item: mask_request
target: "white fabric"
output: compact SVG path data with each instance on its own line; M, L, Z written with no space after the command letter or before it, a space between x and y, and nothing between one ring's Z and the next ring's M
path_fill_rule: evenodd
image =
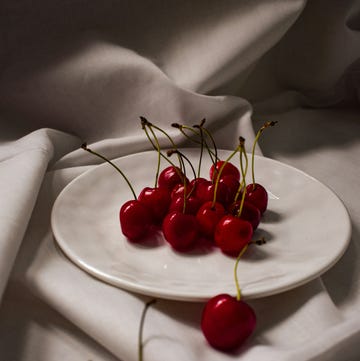
M348 249L338 263L321 277L301 287L273 296L250 301L258 317L257 330L243 348L232 354L217 352L207 345L200 331L200 320L203 304L160 300L149 309L145 324L145 360L207 360L354 361L360 359L360 286L359 282L360 228L359 184L360 134L359 112L360 6L355 0L271 1L153 1L149 2L85 1L7 1L0 3L0 182L0 294L2 298L0 310L0 359L6 361L112 360L137 361L137 334L141 313L147 298L105 284L91 277L71 263L56 247L50 225L50 212L57 195L69 182L100 161L79 148L84 140L109 158L151 149L138 123L141 115L169 130L178 142L181 138L168 125L173 122L196 123L205 116L220 148L233 149L240 133L251 143L254 133L265 120L278 120L278 125L262 138L258 152L302 169L332 188L347 206L353 225L352 239Z

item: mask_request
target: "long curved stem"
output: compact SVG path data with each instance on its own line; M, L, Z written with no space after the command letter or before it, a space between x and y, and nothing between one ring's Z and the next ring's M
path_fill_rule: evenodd
M183 181L184 193L183 212L184 214L186 210L187 192L187 181L185 164L184 159L189 163L192 170L196 178L196 176L195 171L189 159L182 153L177 149L173 150L169 150L167 154L170 156L175 153L177 153L181 160L182 175Z
M259 138L264 130L269 127L275 126L274 125L278 122L276 121L267 121L269 122L265 122L263 126L259 129L255 137L254 142L252 148L252 160L251 164L252 168L252 178L253 188L255 188L255 182L256 184L255 177L255 160L254 162L255 154L255 148Z
M143 361L143 331L145 318L148 308L156 302L156 299L152 299L154 300L149 301L146 303L142 313L139 327L138 342L138 361Z
M240 158L239 156L240 162L240 169L241 171L242 163L242 159L243 153L246 160L245 167L245 171L244 168L241 172L241 178L242 178L236 193L234 198L234 202L236 202L241 192L246 186L246 180L244 176L244 175L246 176L248 169L248 159L247 154L245 148L244 149L242 153L241 151L239 152ZM242 137L243 141L246 141L243 139Z
M215 164L218 160L218 153L216 143L210 131L206 128L202 126L202 128L205 132L206 134L210 139L213 145L214 150L215 162Z
M202 162L202 160L204 148L203 131L201 127L199 128L201 140L200 148L200 152L198 166L197 177L200 178Z
M128 185L133 195L135 200L137 200L137 197L133 187L132 186L130 182L126 176L119 167L118 167L112 162L111 161L100 154L88 148L86 143L81 144L81 148L94 155L102 159L108 163L118 171L122 176Z
M242 177L242 186L243 184L242 191L242 196L239 208L237 215L237 217L240 217L241 215L245 199L246 193L246 172L244 169L242 158L243 154L245 159L246 164L245 168L247 171L248 164L248 160L245 148L244 149L244 145L245 139L242 138L241 144L240 157L240 166Z
M214 207L216 200L218 187L221 175L226 165L237 152L241 149L239 145L228 157L224 162L220 168L217 174L217 177L215 182L214 193L212 204L212 207ZM216 168L214 168L214 173L216 173Z
M145 125L149 127L151 129L153 128L165 135L165 136L169 141L173 149L177 149L177 146L169 134L159 127L152 123L148 121L145 117L141 116L140 115L141 122L143 126ZM181 164L180 157L181 156L178 156L179 160L180 165Z
M159 143L157 138L154 132L151 127L149 127L150 131L152 134L154 138L155 144L151 141L151 142L157 151L158 155L156 172L155 177L155 189L157 186L160 169L161 157L161 152ZM145 125L143 128L149 140L151 140Z
M143 130L144 130L147 137L149 141L152 145L155 150L158 150L157 146L153 141L150 136L146 128L146 124L143 124ZM173 162L165 155L160 151L160 156L162 157L171 165L176 169L178 169L174 162ZM149 126L149 128L152 133L154 137L155 138L157 139L155 132ZM179 174L181 177L181 173L179 170ZM158 140L157 143L158 144L159 144ZM181 167L181 164L180 165Z
M201 125L195 125L192 127L186 125L182 125L177 123L173 123L172 126L175 128L179 129L182 134L188 139L195 143L200 145L201 146L205 146L206 149L213 164L215 164L215 159L214 161L215 154L211 149L204 138L203 133L204 128L202 128L202 126L204 122L204 120L199 124ZM200 137L200 141L197 140L187 134L184 130L186 130L191 131L195 136ZM199 129L199 131L197 131L193 128Z
M235 284L237 292L237 296L236 297L237 301L240 301L241 299L241 290L239 284L237 273L237 270L240 259L247 249L249 245L245 245L240 252L236 260L234 268L234 276Z
M196 178L196 172L191 162L187 156L185 156L185 154L178 150L176 150L176 154L177 152L181 157L182 158L186 160L190 167L192 171L194 178ZM184 162L183 164L185 164Z

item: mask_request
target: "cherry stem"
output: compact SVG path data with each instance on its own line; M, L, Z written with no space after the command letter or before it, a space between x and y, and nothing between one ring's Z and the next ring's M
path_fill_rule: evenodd
M250 241L250 244L261 245L263 245L267 243L265 237L261 237L261 238L256 240Z
M155 145L149 134L146 128L146 127L148 124L149 123L145 118L141 117L142 128L145 132L146 135L148 139L152 145L154 149L158 151L161 157L163 157L168 163L172 165L180 177L182 176L182 175L181 171L179 171L177 166L167 157L157 148L160 147L157 136L156 135L152 128L150 126L149 128L153 136L156 141L156 143ZM158 173L156 176L156 182L158 178ZM181 161L180 163L180 169L181 167ZM157 184L155 184L155 186L156 188Z
M203 125L205 121L205 118L204 121L201 126L202 129L204 130L206 134L210 139L213 145L215 161L215 164L218 160L218 153L216 143L211 133L207 128L203 127Z
M201 131L201 138L203 143L204 143L207 150L210 158L214 167L216 167L216 162L218 161L218 157L217 148L215 141L211 134L208 130L207 128L203 127L204 123L205 123L205 119L204 118L200 125L196 125L193 127L196 127L200 129ZM212 151L207 142L203 134L205 133L210 139L213 145L214 150ZM215 179L211 179L212 181Z
M248 245L245 245L240 252L236 260L234 268L234 276L237 293L236 299L239 301L241 300L241 290L239 284L237 273L237 270L240 259L248 248Z
M145 318L148 308L155 303L156 303L156 299L152 299L146 303L142 313L139 327L138 342L138 361L143 361L143 331Z
M214 193L212 204L212 207L216 206L215 205L217 194L218 187L221 175L226 165L237 152L242 149L241 148L240 145L236 147L236 148L228 157L223 163L218 172L217 177L215 182ZM216 166L214 169L214 175L216 172Z
M198 132L192 127L187 126L179 124L180 123L172 123L171 126L177 129L188 139L197 144L201 144L201 142L188 135L184 130L185 129L190 131L196 135L197 136L199 136L199 132Z
M177 146L173 140L170 136L169 134L159 127L152 123L148 121L145 117L141 116L140 117L142 124L146 124L150 129L153 128L157 130L166 136L166 137L170 142L172 146L172 148L177 149ZM180 162L180 158L178 155L179 159L179 164Z
M243 174L241 174L242 178L234 198L234 202L236 202L237 201L239 196L241 192L244 187L244 182L246 186L246 184L245 177L244 179ZM245 170L242 172L241 173L247 174L248 167L248 163L247 156L246 152L244 152L246 159ZM240 158L239 156L240 164L240 168L241 170L242 158L242 152L239 152ZM241 139L245 141L242 137Z
M112 162L111 161L100 154L88 148L86 143L81 144L81 148L94 155L102 159L108 163L116 169L122 176L128 185L133 195L135 200L137 200L137 197L133 187L132 186L129 180L119 167L118 167Z
M253 189L255 189L255 182L256 184L255 177L255 172L254 168L255 148L258 141L262 133L266 128L274 126L277 122L278 121L267 121L269 122L265 122L263 126L259 129L254 140L254 142L252 148L252 177Z
M175 123L172 124L173 127L179 129L182 134L188 139L196 143L196 144L200 144L203 149L204 144L206 148L210 158L213 164L215 165L215 161L214 159L215 153L211 150L203 136L203 129L202 125L204 124L205 120L204 118L199 125L195 125L192 127ZM193 133L201 139L202 140L198 141L192 137L189 136L183 129L191 131ZM199 165L198 172L200 176L200 171L202 155L202 150L201 152ZM197 131L194 128L200 129Z
M191 162L188 157L183 154L185 153L183 153L177 149L172 151L172 152L179 154L181 158L185 159L188 163L192 171L194 178L196 178L196 172Z
M186 201L187 195L186 197L187 187L186 170L185 166L184 159L186 159L190 165L195 175L195 171L189 159L182 153L177 149L173 149L175 150L170 150L167 152L168 156L170 156L175 153L176 153L180 156L182 168L183 176L184 196L183 209L183 213L185 213L186 209Z
M147 137L150 141L154 147L157 151L158 156L157 163L157 167L155 177L155 187L156 189L160 170L161 157L161 154L160 147L158 139L155 134L155 133L151 127L149 127L150 130L154 138L155 144L152 141L146 128L146 125L143 125L142 127Z
M176 149L177 147L175 143L168 133L164 131L164 130L154 124L150 122L145 118L144 117L140 117L142 121L145 121L149 127L153 127L154 128L160 132L165 135L170 142L172 146L172 147Z
M240 217L241 215L245 199L246 193L246 174L248 166L248 160L246 152L244 145L245 143L245 139L241 137L240 138L240 167L242 179L242 196L239 208L237 215L237 217ZM243 159L243 154L244 156L246 165L244 170L243 162L242 157Z
M201 145L203 149L204 144L205 146L214 167L216 166L216 161L218 160L216 143L215 143L214 139L209 131L205 128L204 127L206 120L207 119L203 118L200 123L201 124L195 125L192 127L195 128L199 129L201 141ZM207 142L204 136L204 131L211 140L213 144L214 150L215 151L212 151ZM200 157L200 161L201 163L201 159ZM200 175L200 171L199 169L199 173Z
M199 128L200 136L201 140L199 160L198 166L198 170L197 174L198 178L200 178L201 170L202 160L204 148L203 130L201 126Z

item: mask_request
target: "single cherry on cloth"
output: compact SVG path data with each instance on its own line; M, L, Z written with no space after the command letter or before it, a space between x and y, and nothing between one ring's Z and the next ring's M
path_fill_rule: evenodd
M150 211L144 204L137 200L131 200L126 202L121 206L119 214L120 224L122 232L130 241L138 241L147 236L152 226L152 219Z
M239 253L236 260L234 270L234 276L237 293L236 297L226 294L220 294L213 297L207 302L203 310L201 322L202 331L209 344L215 348L224 351L230 351L240 347L253 332L256 325L256 316L254 311L247 303L243 301L237 275L237 269L240 259L249 246L246 245Z
M201 206L197 212L196 216L199 226L201 233L207 237L212 239L214 235L216 225L219 221L225 214L225 209L223 205L217 202L213 203L212 201L208 201Z
M169 191L171 192L176 185L179 184L183 185L184 181L188 182L185 175L184 175L180 169L180 168L173 166L168 166L168 167L161 171L158 178L158 184L159 188L165 188Z
M169 191L165 188L157 188L145 187L140 193L138 197L139 202L143 203L151 212L154 223L159 225L162 223L163 219L167 213L170 205L171 199ZM138 221L141 222L141 219Z
M215 165L216 166L212 165L209 172L210 178L211 180L215 180L221 168L222 168L221 175L222 176L229 175L233 176L238 182L240 179L240 172L238 168L231 163L230 162L223 161L217 161ZM226 162L225 166L224 164Z
M256 325L256 316L252 308L245 302L241 300L238 301L236 298L228 294L219 294L210 299L207 303L203 311L201 323L202 330L205 337L211 346L222 351L229 351L237 348L242 345L247 338L253 333Z
M256 206L259 210L262 215L265 211L266 211L268 203L268 195L266 190L263 186L258 183L252 183L247 185L246 190L245 200L246 200Z
M172 247L174 249L180 252L185 252L192 248L195 244L197 240L199 232L198 228L198 224L195 216L191 214L187 214L182 212L176 211L168 213L164 219L162 227L163 233L165 239Z
M253 233L253 228L251 223L236 216L230 215L225 215L217 224L215 229L214 238L215 242L222 252L228 255L233 256L237 256L244 247L248 245L251 240Z

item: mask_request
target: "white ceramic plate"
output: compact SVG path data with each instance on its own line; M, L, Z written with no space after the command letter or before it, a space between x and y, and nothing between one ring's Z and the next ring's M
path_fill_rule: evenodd
M58 197L54 205L51 219L54 236L64 253L79 267L98 279L121 288L155 297L189 301L203 301L219 293L236 294L233 276L234 259L224 255L217 249L186 254L176 253L160 236L145 245L130 243L121 233L118 216L120 206L133 196L119 174L110 165L105 163L83 174L67 185ZM303 172L279 162L263 157L255 157L257 181L266 187L270 196L268 208L254 237L265 236L268 242L262 246L251 245L239 263L238 274L243 296L247 298L262 297L294 288L311 280L325 272L341 257L349 242L351 231L349 216L341 201L329 188ZM120 158L114 161L128 176L138 193L146 186L154 186L157 152L151 151ZM185 154L197 165L199 150L185 149ZM209 159L204 158L202 168L206 177L210 164ZM230 152L220 151L223 158Z

